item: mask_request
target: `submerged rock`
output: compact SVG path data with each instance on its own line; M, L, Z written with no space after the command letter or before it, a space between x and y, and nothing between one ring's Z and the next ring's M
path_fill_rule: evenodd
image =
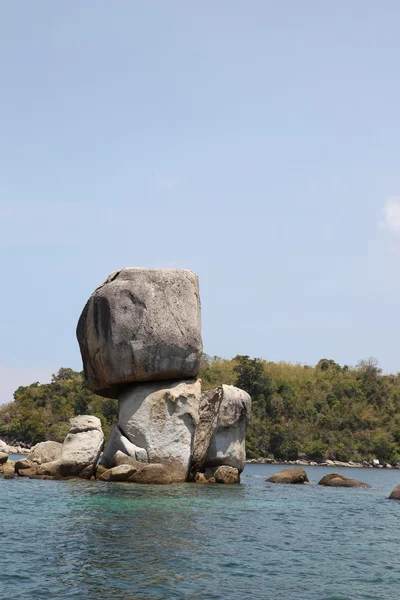
M119 403L119 426L131 443L146 450L149 462L167 465L168 469L173 469L173 481L186 481L190 465L195 428L198 421L198 414L201 391L201 381L170 382L141 384L133 386L121 395Z
M326 475L320 480L318 485L328 486L333 487L342 487L365 488L370 488L371 486L355 479L348 478L341 474L337 473L333 473Z
M97 394L116 399L126 384L148 381L195 378L199 372L202 352L200 302L197 276L189 270L164 269L125 268L111 274L107 279L91 296L84 309L78 322L77 333L88 387Z
M399 485L394 488L389 497L389 499L396 500L400 500L400 485Z
M303 484L309 482L307 474L305 470L299 467L284 469L273 475L265 481L273 483L290 484Z

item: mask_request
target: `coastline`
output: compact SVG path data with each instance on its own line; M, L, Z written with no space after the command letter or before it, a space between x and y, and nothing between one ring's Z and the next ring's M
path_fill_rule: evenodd
M392 465L388 463L384 464L380 464L379 461L370 462L368 461L359 462L349 461L326 460L317 461L305 459L299 459L292 461L267 458L261 458L255 459L249 459L244 462L247 464L270 464L281 465L304 466L348 467L353 468L365 468L388 469L395 469L400 470L400 464Z

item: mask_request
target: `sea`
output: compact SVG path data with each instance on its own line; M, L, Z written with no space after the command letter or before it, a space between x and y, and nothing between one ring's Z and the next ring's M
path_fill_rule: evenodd
M163 486L76 480L48 481L24 479L0 480L0 600L164 600L185 599L242 600L398 600L400 593L400 502L387 500L392 489L400 483L400 470L305 467L311 483L307 485L282 485L266 483L266 478L284 467L277 465L248 464L240 485L184 484ZM316 485L323 474L336 471L371 484L371 489L328 488Z

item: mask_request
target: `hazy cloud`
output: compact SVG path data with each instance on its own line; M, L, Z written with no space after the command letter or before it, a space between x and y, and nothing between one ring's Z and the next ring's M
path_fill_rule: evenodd
M387 199L384 208L384 220L382 224L382 227L387 230L396 235L400 235L400 197L394 197Z
M0 366L0 404L11 402L13 399L13 393L20 385L28 385L36 381L42 383L46 383L50 382L52 373L57 372L57 369L53 369L44 367L36 367L12 368L4 366Z

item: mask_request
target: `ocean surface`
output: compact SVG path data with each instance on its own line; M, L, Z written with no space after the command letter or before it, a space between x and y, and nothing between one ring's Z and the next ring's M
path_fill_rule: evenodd
M83 481L45 481L20 478L9 480L0 479L0 600L55 600L68 599L91 600L255 599L280 600L396 600L400 595L400 502L386 500L389 494L400 481L400 470L306 467L310 481L316 483L325 474L336 470L371 484L373 489L328 488L315 485L292 486L265 483L265 478L284 467L276 465L247 465L240 486L184 484L165 486L143 486L132 484Z

